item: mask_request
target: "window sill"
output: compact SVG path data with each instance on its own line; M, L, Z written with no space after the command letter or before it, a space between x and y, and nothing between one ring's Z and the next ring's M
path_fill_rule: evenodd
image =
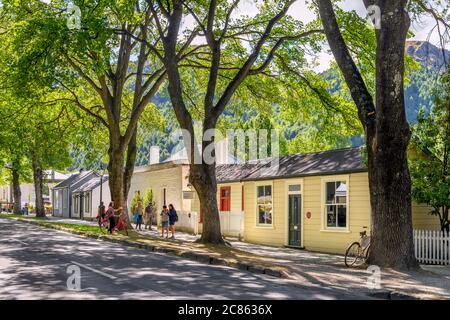
M350 233L352 232L348 229L344 228L342 229L321 229L320 232L337 233Z
M275 229L273 225L266 225L268 226L260 225L255 225L254 228L259 229Z

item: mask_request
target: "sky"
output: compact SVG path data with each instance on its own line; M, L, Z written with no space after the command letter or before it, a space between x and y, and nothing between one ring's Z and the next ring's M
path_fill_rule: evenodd
M306 24L315 18L314 14L308 9L305 0L297 0L288 11L288 15L290 15L296 19L300 20ZM416 22L412 23L411 30L416 35L410 40L427 41L429 34L434 25L433 19L431 17L427 19L423 19L420 23ZM362 0L344 0L340 3L340 7L344 10L348 11L355 10L360 16L367 17L367 11ZM318 64L315 69L319 72L323 71L329 68L330 63L333 59L332 54L324 50L318 57ZM252 0L243 0L236 13L237 14L250 14L256 11ZM434 32L429 39L430 42L436 45L439 45L439 38L437 32ZM450 50L450 45L446 47Z
M413 22L411 29L415 35L411 40L425 41L428 40L433 44L439 46L439 36L436 30L430 36L430 32L435 24L433 19L429 17L420 22ZM288 12L288 14L296 19L300 20L305 24L313 20L316 16L307 7L306 0L297 0L291 7ZM339 5L344 10L348 11L355 10L361 17L367 17L367 11L363 3L363 0L342 0ZM240 4L234 12L234 16L249 15L256 14L257 10L254 3L254 0L241 0ZM323 51L316 57L317 62L316 71L321 72L328 69L333 57L326 46ZM195 24L195 20L191 17L187 17L183 22L184 28L190 28ZM204 39L198 37L193 43L205 43ZM42 2L49 3L52 1L50 0L41 0ZM450 43L448 43L446 48L450 50Z

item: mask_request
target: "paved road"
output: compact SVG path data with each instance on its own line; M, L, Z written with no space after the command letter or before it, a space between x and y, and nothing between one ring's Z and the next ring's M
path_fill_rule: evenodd
M355 299L368 297L327 288L315 287L302 287L289 280L274 278L264 275L257 275L228 267L208 265L166 254L150 252L97 240L85 238L62 232L20 222L0 218L0 299ZM73 264L81 269L81 291L72 291L67 289L67 280L69 276L66 269Z

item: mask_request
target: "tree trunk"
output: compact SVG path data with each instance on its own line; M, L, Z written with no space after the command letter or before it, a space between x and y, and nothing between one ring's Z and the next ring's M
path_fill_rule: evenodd
M123 208L123 213L127 220L128 228L132 228L128 213L127 204L127 200L128 188L125 192L125 183L124 179L125 175L124 164L124 149L120 147L116 147L111 143L109 151L109 161L108 165L109 181L109 185L110 189L111 199L114 203L114 209L121 207Z
M374 135L367 137L367 141L369 153L369 182L371 197L372 215L372 233L370 257L370 263L386 267L393 267L401 269L418 267L414 252L413 241L411 194L411 182L408 165L407 149L411 135L409 125L406 118L404 98L404 66L405 44L410 24L410 19L406 10L406 0L403 1L380 1L382 18L381 27L377 32L377 54L376 105L377 115L375 125L376 129Z
M200 164L190 164L190 174L189 178L191 183L194 187L198 195L203 216L203 221L202 234L200 240L201 243L225 244L221 234L220 225L220 218L217 203L217 188L215 170L215 164L211 165L204 163Z
M45 212L42 189L43 191L43 171L35 155L33 153L32 160L33 178L34 182L35 196L35 209L36 217L45 217Z
M121 206L124 207L125 201L123 191L123 173L124 155L121 150L118 150L119 148L114 149L110 147L109 156L108 172L109 174L109 184L111 196L111 199L114 203L114 207L117 208Z
M136 162L137 150L137 129L136 129L133 134L127 148L127 158L126 160L123 181L123 193L124 199L128 199L129 190L131 185L131 180L133 175L135 163ZM127 206L127 200L124 205Z
M441 231L442 231L444 235L448 235L450 232L450 227L449 214L450 208L446 206L441 206L443 207L437 208L438 211L442 210L442 216L439 212L440 223L441 227Z
M407 160L407 147L411 136L405 113L404 98L404 51L410 20L406 11L407 0L390 1L386 0L373 1L364 0L366 5L377 4L381 10L381 29L377 30L377 50L376 109L373 105L373 99L368 90L342 36L337 22L331 0L318 0L320 15L330 47L349 88L353 99L358 108L359 117L365 129L368 158L369 181L371 208L371 230L372 236L369 262L382 267L413 268L418 265L414 255L413 244L411 198L411 184Z
M19 174L17 169L13 163L12 174L12 185L13 193L14 205L13 210L14 214L21 214L21 198L20 179Z

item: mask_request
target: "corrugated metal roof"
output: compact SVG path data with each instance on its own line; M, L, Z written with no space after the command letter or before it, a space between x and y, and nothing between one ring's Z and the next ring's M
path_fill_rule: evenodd
M314 153L288 155L283 157L267 159L265 162L258 161L241 165L220 165L216 169L217 182L222 183L229 182L270 179L296 177L318 175L335 174L357 172L364 172L368 170L363 161L360 148L346 148ZM277 160L279 161L269 162L272 160Z
M70 177L56 185L53 189L57 189L71 187L72 189L77 188L82 184L85 183L86 179L90 179L90 176L95 175L97 174L93 171L83 171L83 172L72 174Z
M85 181L80 185L75 188L72 192L75 193L91 191L100 186L100 176L97 174L93 174L89 179ZM107 181L108 181L108 175L104 175L103 178L103 183Z

